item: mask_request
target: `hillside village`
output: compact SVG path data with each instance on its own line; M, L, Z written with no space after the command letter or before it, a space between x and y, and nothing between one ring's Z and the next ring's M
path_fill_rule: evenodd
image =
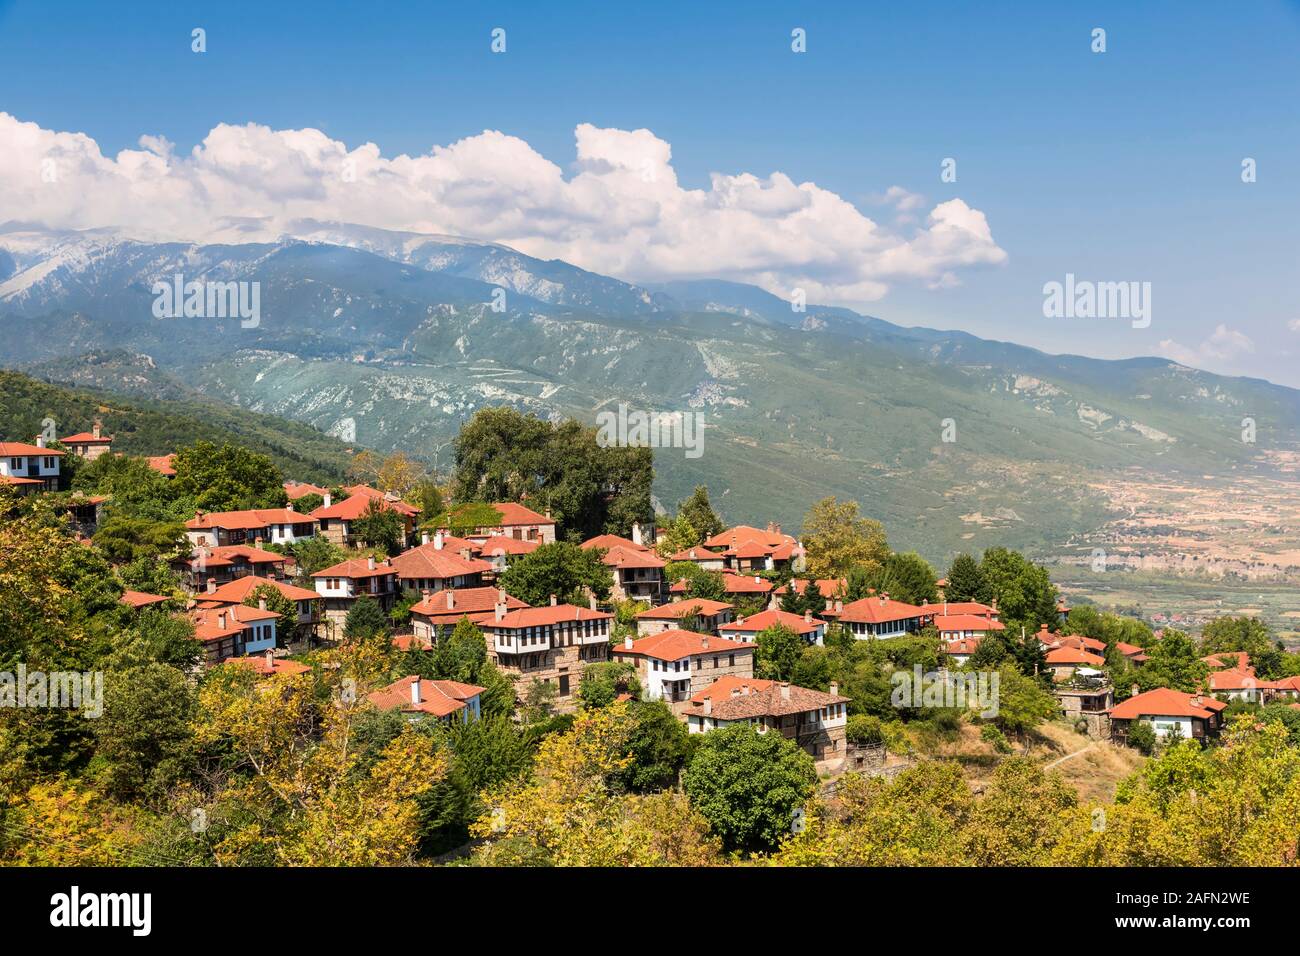
M1153 763L1192 745L1209 761L1235 736L1273 732L1300 743L1300 660L1247 617L1212 621L1199 638L1062 601L1043 570L1006 548L959 556L940 574L917 555L892 553L881 526L832 498L812 503L800 537L775 525L723 524L702 487L670 517L629 502L647 489L648 454L582 445L590 436L494 410L465 426L451 481L428 475L412 458L358 453L355 473L333 485L287 479L266 456L201 442L152 456L120 455L98 420L76 434L0 441L0 508L6 513L5 592L41 603L73 565L84 606L0 611L15 636L0 662L60 662L107 671L109 731L52 726L16 710L13 780L29 785L28 799L80 800L76 828L112 829L112 802L137 803L166 818L186 806L229 817L221 842L184 849L199 862L255 860L235 810L278 773L265 747L320 760L339 734L377 740L365 761L427 766L429 778L406 793L358 792L356 806L401 808L391 859L360 837L365 862L409 862L449 853L485 862L521 862L506 833L545 849L535 820L513 821L499 801L540 800L550 783L536 769L568 747L606 765L600 779L617 779L627 821L654 807L694 834L690 856L653 862L704 863L715 851L795 863L811 838L802 826L780 829L809 809L819 840L863 786L888 787L949 765L934 742L966 737L982 748L980 780L967 782L988 801L1025 773L1044 781L1041 728L1056 725L1082 749L1117 748ZM463 494L519 474L516 463L474 445L483 433L520 428L572 486L579 461L605 475L588 490L605 520L541 490L509 500ZM149 676L187 701L179 711L112 688L115 671ZM745 809L732 774L768 773L777 805ZM160 737L145 744L122 728L115 704ZM186 779L203 766L223 781L207 794ZM262 848L282 863L302 832ZM0 842L0 855L39 852L21 839ZM603 736L623 742L599 758L586 750ZM322 850L321 862L358 862L345 851ZM562 433L573 458L549 454ZM1105 861L1095 845L1075 860ZM258 832L294 826L277 817Z

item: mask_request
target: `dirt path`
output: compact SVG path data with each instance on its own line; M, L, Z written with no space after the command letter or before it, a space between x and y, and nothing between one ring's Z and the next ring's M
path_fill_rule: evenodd
M1089 744L1079 750L1059 758L1045 765L1043 769L1048 770L1072 758L1088 751L1094 748L1095 744Z

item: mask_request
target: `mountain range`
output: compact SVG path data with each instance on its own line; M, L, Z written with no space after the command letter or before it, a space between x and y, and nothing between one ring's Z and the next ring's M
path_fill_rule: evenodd
M886 525L893 547L915 549L941 565L955 552L1001 543L1047 553L1095 532L1120 508L1105 487L1112 476L1267 474L1296 449L1300 391L1254 379L1222 377L1157 357L1112 361L1049 354L960 332L903 327L843 308L809 304L802 310L756 287L716 279L637 285L490 243L303 220L275 241L217 245L134 240L113 230L56 232L17 222L0 227L0 361L44 379L158 399L217 402L292 419L380 451L401 448L446 470L459 425L479 408L505 403L546 417L574 416L586 421L622 402L635 410L700 413L706 425L702 456L689 459L681 449L656 449L656 499L669 508L703 482L728 521L780 523L793 530L813 501L828 494L853 500ZM235 319L155 317L153 285L177 275L187 281L258 282L261 314L254 329Z

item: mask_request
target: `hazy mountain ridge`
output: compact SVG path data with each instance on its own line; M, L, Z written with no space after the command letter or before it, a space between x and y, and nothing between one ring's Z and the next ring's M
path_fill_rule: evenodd
M215 398L337 432L345 418L355 422L358 443L382 449L402 447L447 466L450 440L462 420L484 405L507 403L545 415L575 415L590 422L597 410L624 401L638 409L700 411L708 425L701 459L668 448L656 452L656 497L671 504L703 480L732 520L779 520L794 527L811 501L828 493L856 499L887 523L897 544L920 548L936 560L953 549L1001 541L1043 548L1099 525L1108 513L1088 476L1126 468L1203 472L1265 467L1261 451L1294 448L1300 392L1256 380L1222 378L1158 358L1112 362L1044 353L959 332L904 328L843 309L809 305L804 313L754 287L714 280L635 286L493 244L314 223L277 242L229 246L141 243L98 234L82 241L58 235L42 260L30 235L0 230L0 249L11 248L20 270L0 284L0 320L8 365L37 362L50 377L85 375L61 360L81 352L120 347L152 358L157 376L126 363L113 386L147 394L172 378ZM187 278L254 279L261 282L261 325L243 330L237 321L154 319L150 284L178 270ZM1258 444L1241 443L1243 417L1257 421ZM491 308L496 289L506 289L504 313Z

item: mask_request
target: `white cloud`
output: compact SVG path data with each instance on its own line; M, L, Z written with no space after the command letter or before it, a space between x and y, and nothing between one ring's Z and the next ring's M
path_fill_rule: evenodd
M815 301L850 303L878 300L894 282L913 281L933 287L954 284L959 270L1005 262L984 214L957 198L938 204L914 223L905 215L890 228L871 220L839 195L783 174L713 173L708 189L683 189L671 163L671 146L648 130L601 129L584 123L575 130L577 158L572 176L517 137L490 130L416 156L384 157L372 142L351 149L316 129L274 130L257 124L216 126L189 154L180 154L162 137L141 136L138 148L105 157L94 140L82 134L50 131L0 112L0 217L58 228L118 227L136 238L242 242L276 237L295 219L315 219L498 241L535 256L564 259L587 269L637 281L712 276L756 283L783 297L799 286ZM901 214L922 208L924 199L895 185L883 196ZM52 159L58 179L46 181Z
M1218 363L1229 363L1243 355L1254 353L1254 341L1242 332L1232 329L1221 323L1217 325L1213 333L1194 348L1190 348L1170 339L1161 340L1159 344L1159 353L1182 364L1199 366Z
M1291 319L1287 325L1288 329L1294 332L1300 332L1300 319Z

